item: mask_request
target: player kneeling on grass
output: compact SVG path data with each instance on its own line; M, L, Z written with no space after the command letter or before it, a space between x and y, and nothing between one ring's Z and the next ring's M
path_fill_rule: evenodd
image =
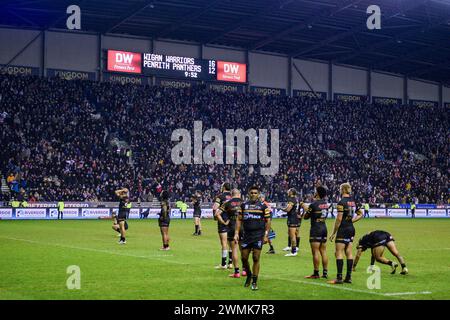
M161 193L160 199L161 205L161 210L159 215L158 224L159 225L162 238L163 247L159 250L163 250L165 251L170 250L169 243L169 236L170 214L169 195L168 191L164 190Z
M251 286L251 290L258 290L257 283L260 267L260 257L263 244L268 243L268 236L271 225L270 210L260 199L260 190L256 185L249 188L249 200L245 202L241 205L241 211L236 222L236 226L234 238L235 242L239 244L241 227L243 230L243 235L241 243L241 255L243 266L247 272L247 278L245 283L245 287ZM249 261L249 256L252 251L253 264L253 268L250 269Z
M310 243L313 259L313 263L314 271L312 275L304 277L311 279L316 279L320 278L319 272L320 258L322 259L323 273L322 278L328 278L328 259L326 250L327 234L327 228L325 222L331 205L326 201L327 189L322 186L317 186L313 201L309 206L301 202L300 205L305 211L303 218L311 220L310 237Z
M118 214L116 218L117 225L120 232L121 238L120 236L119 244L126 244L126 229L128 229L128 225L126 223L126 219L128 218L131 207L131 203L129 199L129 191L126 187L115 191L116 196L120 199L119 206ZM112 228L116 230L114 224Z
M392 235L384 231L378 230L367 234L362 237L359 241L357 248L357 253L353 265L353 271L355 271L358 262L361 256L364 251L370 248L372 253L371 260L371 267L377 261L383 264L389 265L392 269L391 274L395 274L398 264L382 256L386 247L397 259L400 263L402 268L401 274L405 275L409 273L404 260L397 249Z
M238 253L239 249L239 244L234 241L234 237L236 224L236 219L241 211L241 206L242 202L240 190L236 189L232 189L231 194L232 198L223 203L216 212L216 217L219 222L224 225L228 227L227 235L227 239L232 252L232 260L234 268L234 273L229 276L235 278L240 278L239 265L239 257Z

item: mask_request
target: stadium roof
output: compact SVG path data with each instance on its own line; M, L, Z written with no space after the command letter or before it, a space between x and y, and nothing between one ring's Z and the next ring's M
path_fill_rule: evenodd
M188 40L207 45L222 45L243 48L253 51L266 51L300 58L329 61L339 64L353 65L446 83L450 84L450 0L126 0L77 0L7 0L0 3L0 25L36 28L65 28L67 6L77 4L81 7L82 29L86 31L135 35L158 39ZM381 30L368 30L366 23L368 5L380 5L382 15Z

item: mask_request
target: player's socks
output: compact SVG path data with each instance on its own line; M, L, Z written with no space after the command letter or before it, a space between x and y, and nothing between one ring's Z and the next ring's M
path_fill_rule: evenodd
M296 237L296 242L297 250L299 248L300 242L300 237Z
M252 278L252 275L250 271L247 273L247 277L244 285L246 287L250 286Z
M199 226L197 225L195 225L195 234L198 234L199 232Z
M228 253L228 264L232 264L232 252L231 249Z
M297 247L292 246L291 249L291 253L294 254L297 252Z
M343 259L338 259L336 260L337 270L337 278L338 280L342 280L343 264Z
M274 248L272 244L270 244L270 251L274 251Z
M257 282L258 276L254 275L252 277L252 284L256 284Z
M347 267L346 280L350 279L350 284L351 282L351 276L353 264L353 259L347 259Z
M319 277L320 275L319 274L319 270L314 270L313 275Z
M288 245L286 246L291 247L291 239L289 235L288 236Z
M226 266L226 262L227 258L228 250L222 250L222 257L221 264L222 266Z
M234 273L237 274L239 273L239 267L235 268L234 269Z
M402 268L406 268L406 264L404 263L402 263L401 266Z
M323 278L328 278L328 270L327 269L323 269L322 279Z

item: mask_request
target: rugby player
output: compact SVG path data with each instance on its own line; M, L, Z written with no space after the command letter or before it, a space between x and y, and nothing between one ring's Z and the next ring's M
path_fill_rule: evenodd
M201 235L201 196L200 192L196 192L191 198L192 203L194 208L193 215L194 220L195 230L193 234L194 236Z
M300 218L297 211L297 200L296 198L297 192L294 188L290 188L287 193L288 193L288 202L286 207L281 209L287 213L287 221L288 233L290 241L290 249L292 251L284 256L297 256L298 252L298 248L300 239L299 234Z
M229 276L235 278L240 278L239 265L239 257L238 252L239 248L239 244L234 241L235 228L236 224L236 219L241 211L241 206L242 202L240 190L236 189L232 189L231 194L232 198L223 203L219 208L216 213L217 219L222 225L226 225L228 228L227 235L228 245L230 246L232 253L232 261L234 268L234 273Z
M275 231L272 229L270 229L268 239L268 243L270 247L266 254L275 254L275 250L274 249L272 240L275 239L276 235ZM267 202L266 197L264 193L261 193L260 197L262 202L268 207L271 212L271 219L272 217L272 213L270 204Z
M219 238L221 245L221 264L215 267L217 269L227 269L227 254L229 260L228 267L232 266L232 262L231 251L229 252L227 236L228 230L228 226L223 224L218 220L218 230ZM223 203L231 198L231 187L230 183L226 182L221 185L221 193L215 197L213 208L214 219L217 220L217 211Z
M327 234L327 228L325 222L331 205L326 201L327 193L327 189L322 186L317 186L313 202L308 205L302 202L299 204L305 211L303 218L311 220L310 236L309 240L313 258L313 264L314 270L312 275L304 277L311 279L316 279L320 278L319 271L321 257L323 270L322 278L328 278L328 259L326 250Z
M168 191L164 190L161 193L160 198L161 206L161 210L159 215L158 224L159 225L162 238L163 247L159 249L165 251L170 250L169 243L169 236L170 216L170 212L169 195Z
M364 235L359 241L357 248L357 253L353 265L353 271L355 271L356 267L361 256L364 251L371 248L372 257L371 255L371 266L373 266L376 260L382 264L390 265L391 269L391 274L395 274L398 264L384 257L383 254L386 247L395 257L396 257L400 264L402 268L402 270L400 274L404 275L408 274L408 270L404 258L400 254L396 247L394 240L391 234L385 231L377 230Z
M337 279L328 282L331 284L352 283L351 275L353 264L352 243L354 239L355 231L354 224L362 218L362 210L356 206L354 198L351 194L352 191L350 183L343 183L340 187L341 200L337 203L337 215L332 234L331 233L330 239L332 243L336 237L336 245L335 253L337 269ZM342 279L343 265L343 260L345 254L347 261L347 271L345 279ZM353 216L356 212L356 217Z
M268 243L268 236L271 225L270 210L260 199L260 191L258 186L251 186L248 192L249 200L241 204L241 211L236 222L236 226L234 238L235 242L238 243L240 239L240 232L243 228L243 236L241 242L241 255L243 266L247 272L247 276L244 287L248 287L251 283L251 290L258 290L257 281L260 268L260 257L263 244ZM249 263L249 256L252 251L253 267L251 270Z
M126 187L115 191L116 196L119 198L119 208L117 217L114 218L117 223L118 228L120 231L120 237L119 244L126 244L126 231L125 224L130 212L131 207L131 203L129 199L129 191ZM114 224L112 228L116 230Z

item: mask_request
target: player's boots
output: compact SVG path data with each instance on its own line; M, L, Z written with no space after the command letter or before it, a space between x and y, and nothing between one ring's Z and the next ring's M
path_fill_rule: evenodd
M408 270L405 266L400 273L402 275L407 275L408 274Z
M258 288L257 283L252 283L251 288L251 290L255 291L259 289Z
M396 268L397 270L398 264L396 263L392 263L391 267L392 271L391 269L391 274L395 274L396 272Z
M332 284L343 284L343 282L342 278L340 279L339 278L332 280L327 282L327 283Z
M252 281L252 274L249 272L248 271L246 280L244 286L245 287L249 287Z
M351 284L352 282L351 276L346 276L345 280L342 282L346 283Z

